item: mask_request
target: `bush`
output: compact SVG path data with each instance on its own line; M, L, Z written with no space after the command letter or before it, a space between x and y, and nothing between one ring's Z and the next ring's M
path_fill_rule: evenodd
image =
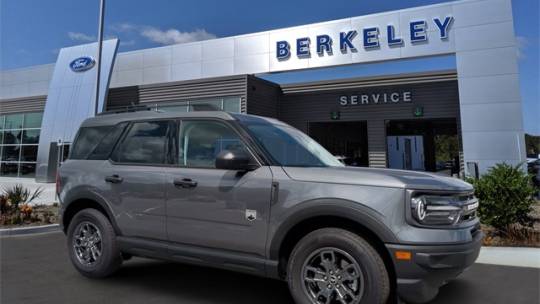
M20 184L18 184L10 188L4 188L3 192L0 196L0 225L17 225L22 223L26 220L31 220L33 208L28 204L40 196L43 191L40 187L32 192Z
M502 231L509 231L511 225L515 224L519 224L530 227L535 223L530 216L535 201L533 197L535 190L531 183L531 178L521 169L521 165L513 166L503 163L496 165L480 178L476 180L471 179L467 180L475 187L475 194L478 198L480 202L478 211L481 221L485 224L490 225Z

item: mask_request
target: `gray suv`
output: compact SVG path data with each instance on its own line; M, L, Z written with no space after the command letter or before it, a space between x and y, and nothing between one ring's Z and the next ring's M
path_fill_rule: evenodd
M98 278L110 275L118 269L123 261L133 256L146 257L228 269L287 281L294 300L300 304L327 303L387 303L400 298L407 302L420 303L433 299L441 286L458 275L477 259L483 235L476 214L478 203L469 184L456 179L420 172L346 167L307 135L280 121L262 117L222 112L163 113L151 111L102 115L84 121L72 146L69 159L58 169L57 190L61 203L62 222L72 263L79 272L88 277Z

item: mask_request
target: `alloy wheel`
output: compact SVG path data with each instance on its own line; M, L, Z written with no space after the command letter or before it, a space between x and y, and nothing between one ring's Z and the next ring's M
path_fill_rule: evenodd
M350 255L341 249L330 247L316 249L306 260L302 268L302 275L304 292L308 295L312 303L317 304L356 304L360 302L364 293L364 286L365 280L359 263Z

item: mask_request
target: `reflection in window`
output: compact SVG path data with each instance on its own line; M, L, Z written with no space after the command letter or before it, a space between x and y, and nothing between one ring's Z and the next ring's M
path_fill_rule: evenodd
M247 154L247 151L243 143L236 133L224 124L210 121L184 121L181 127L179 157L179 162L180 166L207 168L215 168L216 157L221 151L226 150Z
M35 173L35 163L37 159L37 155L42 117L42 112L36 112L34 113L21 113L5 115L0 115L0 176L18 177L33 177Z
M150 121L144 122L134 123L129 130L125 138L119 145L112 158L115 162L128 163L157 164L163 164L165 163L167 135L169 121Z

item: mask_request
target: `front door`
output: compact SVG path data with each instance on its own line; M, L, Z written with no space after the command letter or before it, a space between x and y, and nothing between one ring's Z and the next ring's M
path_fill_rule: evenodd
M271 197L272 174L269 168L262 166L253 171L243 172L215 169L215 161L217 154L223 150L243 150L252 155L236 131L224 122L213 120L183 120L177 138L178 151L177 168L165 168L166 187L167 229L169 240L177 243L236 251L264 256Z

